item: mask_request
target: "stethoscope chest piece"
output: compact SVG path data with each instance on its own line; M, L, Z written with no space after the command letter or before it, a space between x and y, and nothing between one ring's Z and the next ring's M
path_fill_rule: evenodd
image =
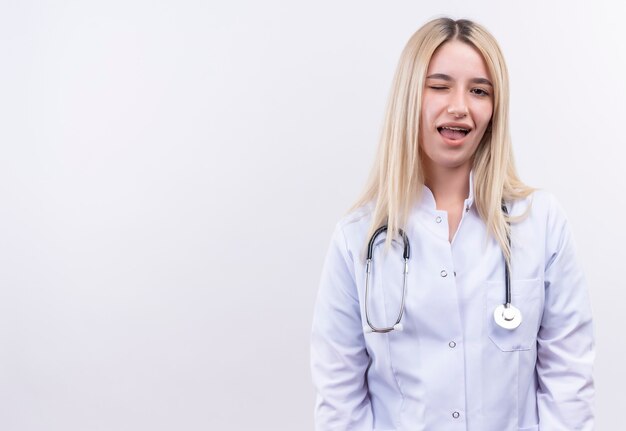
M496 323L502 328L512 330L517 328L521 324L522 320L522 316L520 310L513 306L509 304L500 304L494 311L494 319Z

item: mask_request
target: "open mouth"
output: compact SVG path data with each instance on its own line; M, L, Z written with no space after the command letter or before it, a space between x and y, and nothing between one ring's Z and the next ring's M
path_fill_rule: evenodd
M444 127L438 127L437 129L440 134L446 138L452 140L459 140L465 137L472 130L460 127L442 126Z

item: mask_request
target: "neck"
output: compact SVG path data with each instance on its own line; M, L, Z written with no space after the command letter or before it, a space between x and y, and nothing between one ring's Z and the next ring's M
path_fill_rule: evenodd
M425 167L425 185L430 189L434 196L438 209L444 208L451 205L462 204L469 194L469 178L472 165L468 163L458 167L453 168L449 168L438 166L429 166Z

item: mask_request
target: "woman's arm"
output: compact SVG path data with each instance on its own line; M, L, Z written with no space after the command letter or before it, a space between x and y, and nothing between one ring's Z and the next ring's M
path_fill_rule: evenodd
M552 431L563 430L592 430L594 426L593 401L594 395L594 385L592 373L594 358L594 337L591 310L585 279L581 268L576 261L575 249L568 223L560 206L553 198L547 227L549 236L547 254L548 260L545 271L545 302L542 320L538 335L537 356L537 372L539 387L537 395L540 430Z
M372 430L373 422L365 375L369 362L363 335L358 296L354 276L354 264L347 250L345 238L341 227L338 223L332 238L323 269L313 320L311 344L311 366L313 382L317 390L317 399L315 411L316 429L320 431L335 430Z

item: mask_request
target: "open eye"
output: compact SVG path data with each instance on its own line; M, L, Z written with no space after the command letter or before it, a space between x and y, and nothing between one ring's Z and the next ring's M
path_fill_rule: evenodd
M481 88L473 88L471 91L472 93L477 95L480 96L488 96L489 94L488 92Z

